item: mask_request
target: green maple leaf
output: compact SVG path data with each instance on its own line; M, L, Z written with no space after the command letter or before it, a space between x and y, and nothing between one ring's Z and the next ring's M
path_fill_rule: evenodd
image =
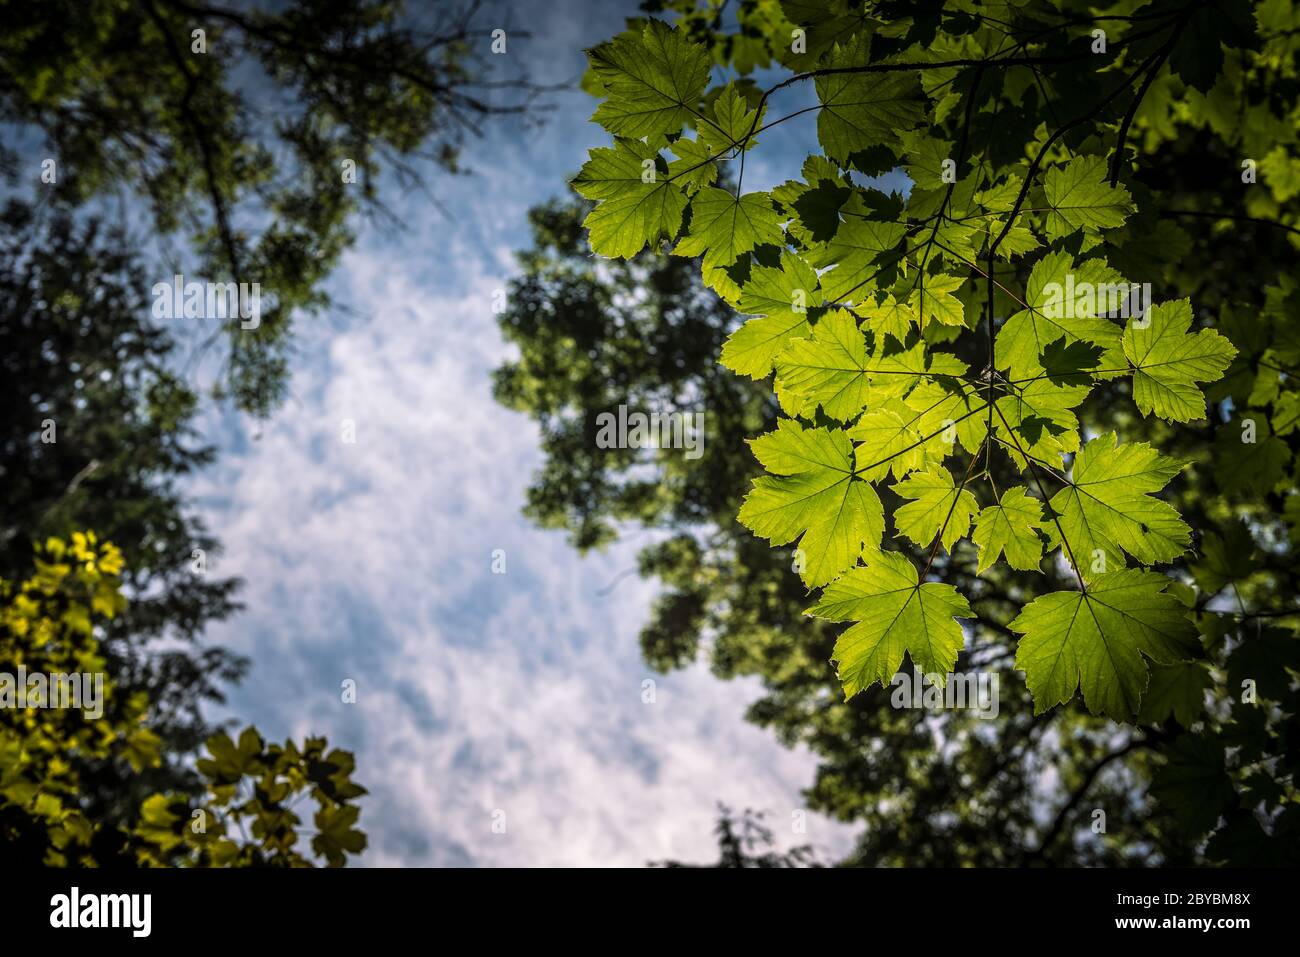
M715 100L708 119L698 121L699 138L717 153L722 153L738 146L743 141L745 151L756 146L756 136L748 135L761 127L765 104L762 111L751 108L735 84L729 84Z
M711 186L716 181L718 170L713 151L710 147L699 139L693 140L682 137L668 145L677 158L668 163L668 179L688 192L693 193L704 187Z
M832 652L847 700L877 681L887 684L900 669L905 652L922 672L944 675L952 670L964 641L964 633L957 619L974 617L967 602L951 585L920 582L917 568L905 557L890 551L873 555L867 567L858 566L826 588L820 600L805 613L831 621L856 621L838 639Z
M756 315L805 314L807 310L822 305L822 296L816 271L804 260L794 253L787 251L782 253L780 265L776 267L761 265L754 265L744 286L739 305L741 311Z
M849 436L857 442L857 459L862 477L869 481L878 481L890 474L900 479L909 472L941 465L945 455L952 449L939 435L927 439L918 426L921 415L897 398L890 396L866 411L848 430Z
M1282 395L1274 404L1274 409L1271 423L1274 433L1278 435L1286 435L1295 429L1300 423L1300 393L1294 392L1289 392Z
M928 190L945 190L948 182L943 178L946 170L945 163L950 161L955 163L954 143L931 136L925 130L913 130L902 134L901 141L905 154L903 168L917 188Z
M883 261L888 261L894 249L907 233L906 226L896 221L873 218L859 194L855 194L844 209L848 216L831 240L809 250L809 261L818 268L835 266L822 276L823 289L828 302L843 302L852 296L854 301L863 301L873 289L873 280Z
M931 411L930 403L914 397L931 383L938 383L944 392L953 398L951 409L954 413L972 393L969 387L962 384L968 366L953 355L945 352L927 352L923 340L908 348L898 349L877 338L878 351L872 355L870 362L872 381L872 399L907 396L908 404L927 413Z
M1286 202L1296 195L1300 195L1300 160L1291 156L1285 147L1278 145L1259 161L1259 168L1272 190L1277 202Z
M1148 682L1147 659L1166 664L1191 658L1198 646L1196 629L1187 616L1187 608L1165 589L1171 581L1160 573L1136 569L1121 569L1098 576L1084 592L1053 592L1033 600L1008 626L1022 635L1014 664L1025 672L1036 714L1071 700L1079 688L1089 712L1128 722L1138 713Z
M878 145L892 145L899 142L899 132L914 126L923 118L926 101L917 75L914 71L870 74L841 73L816 77L815 86L822 108L818 113L818 137L828 157L845 163L853 153ZM867 63L869 38L860 34L845 47L836 47L829 56L827 66L833 69L842 69Z
M738 521L776 546L798 541L804 556L803 580L812 587L825 584L857 562L865 547L878 550L884 529L883 507L871 484L856 477L853 443L841 429L805 429L793 420L781 420L776 430L749 442L762 464L775 475L756 478L739 512Z
M869 12L844 0L780 0L779 11L787 22L800 26L806 31L806 51L797 54L792 50L782 51L781 62L794 70L807 70L819 65L824 55L835 47L837 41L870 28L871 16Z
M779 267L757 265L752 268L748 282L744 285L738 307L743 312L760 316L747 322L728 337L721 354L721 363L739 374L761 379L772 371L774 359L794 340L807 337L813 330L806 317L807 309L821 305L822 297L816 272L801 258L790 252L784 252Z
M947 455L956 452L954 445L957 441L969 452L974 453L979 450L987 435L987 397L976 385L958 377L966 371L965 365L949 354L936 352L929 356L930 363L926 375L906 397L905 402L917 414L916 427L925 437L939 433L938 439L944 443Z
M742 294L741 283L745 283L747 275L754 265L752 255L744 255L735 263L725 266L714 266L701 269L701 275L705 286L715 292L723 300L734 308L738 306Z
M938 274L923 277L909 295L908 303L918 318L919 323L923 326L926 321L933 320L945 325L960 326L964 324L964 308L962 302L953 293L962 286L965 280L959 277Z
M1154 414L1170 421L1185 422L1205 418L1206 408L1205 398L1197 383L1218 380L1238 352L1228 340L1213 330L1204 329L1194 334L1187 333L1192 321L1191 300L1184 299L1152 306L1142 320L1130 321L1123 333L1123 351L1133 366L1133 398L1143 414Z
M177 835L177 823L181 818L171 810L171 800L163 794L154 794L143 801L140 807L140 821L134 832L166 850L179 844L183 839ZM38 799L52 796L41 794Z
M1019 194L1023 181L1019 175L1011 174L1004 180L976 193L974 200L987 214L1006 214L981 216L978 221L983 222L990 242L1001 233ZM997 254L1006 261L1032 251L1041 245L1040 238L1024 225L1017 223L1008 230L997 249Z
M905 340L911 327L918 324L918 318L914 309L905 301L900 302L891 294L887 294L879 301L869 299L857 306L856 310L865 320L869 328L883 335L891 335L901 343Z
M870 357L869 368L879 376L874 384L873 398L897 397L901 398L927 378L927 357L923 342L918 342L905 349L898 349L888 343L877 340L877 351Z
M1100 367L1103 350L1101 346L1078 340L1068 343L1063 336L1045 348L1038 360L1048 381L1057 386L1083 386L1092 384L1092 370Z
M312 848L327 859L331 866L341 866L346 858L346 853L360 854L367 845L367 836L355 826L361 809L353 805L324 806L316 812L314 819L318 832L312 841Z
M1121 347L1122 330L1115 322L1098 315L1111 302L1100 303L1094 291L1099 287L1114 288L1123 284L1122 277L1102 260L1093 258L1076 263L1067 251L1055 251L1047 254L1034 265L1026 284L1024 301L1027 308L1011 316L997 333L995 344L995 363L998 369L1007 369L1014 380L1027 380L1045 373L1039 358L1050 345L1062 340L1065 347L1077 342L1095 344L1103 349L1098 361L1101 369L1119 375L1127 365Z
M831 179L817 179L815 187L799 184L797 195L791 197L789 202L782 204L795 216L788 227L792 237L801 243L810 246L833 239L841 225L840 212L853 194L853 190Z
M700 189L691 202L691 223L688 232L677 244L675 254L683 256L702 256L704 268L731 265L741 255L762 244L784 245L784 237L776 211L767 194L755 192L737 198L727 191L714 187Z
M1020 486L1005 490L998 504L985 507L976 518L972 540L979 548L978 573L982 573L1003 554L1011 567L1023 570L1037 570L1042 557L1043 544L1036 531L1043 524L1042 504L1036 499L1029 497L1027 488Z
M606 97L591 118L613 135L634 138L650 137L679 132L692 115L708 83L710 60L707 48L688 40L682 32L660 21L650 20L640 31L631 30L589 51L589 63Z
M894 512L894 521L899 533L923 547L930 545L938 534L945 549L951 550L953 545L968 533L974 514L979 511L978 503L971 491L955 486L951 474L944 468L937 468L930 471L912 474L895 485L893 490L909 500Z
M965 267L979 256L979 247L982 243L987 228L981 219L972 223L942 220L937 223L933 235L934 243L929 253L935 262L946 263L957 269Z
M795 313L784 313L752 319L731 334L724 345L720 359L722 364L738 374L757 379L766 377L772 371L774 358L785 350L793 340L810 335L812 327L803 316Z
M974 393L957 387L957 377L966 372L966 366L948 353L935 353L927 356L921 342L906 350L871 352L851 313L836 309L819 319L811 338L793 340L776 361L778 398L786 412L811 418L819 406L831 417L848 421L868 405L903 396L932 379L943 381L950 391L942 392L934 403L925 391L922 405L908 397L909 404L924 411L923 428L939 422L946 427L945 415L962 420ZM972 434L972 422L958 427L963 439Z
M870 364L865 339L853 317L844 311L836 310L823 317L814 328L811 338L793 340L775 362L783 407L809 418L819 405L830 417L843 420L851 419L866 406Z
M630 258L661 237L672 238L680 228L687 198L678 185L658 175L653 166L658 151L636 140L619 140L614 147L593 149L588 160L571 185L586 198L599 201L585 219L584 226L589 230L592 249L598 254L612 258Z
M1028 468L1028 458L1059 467L1065 454L1077 451L1079 447L1079 422L1073 411L1088 395L1090 386L1057 386L1047 377L1035 379L1016 389L1013 394L996 399L995 431L1003 440L1004 447L1019 468Z
M1114 432L1092 439L1075 457L1072 483L1050 499L1057 520L1046 527L1053 547L1063 547L1067 542L1077 570L1086 579L1123 566L1125 552L1145 564L1172 560L1185 552L1190 541L1190 529L1171 505L1152 497L1186 465L1163 455L1145 443L1119 443Z
M1060 239L1080 230L1094 234L1101 230L1121 226L1134 207L1127 189L1122 186L1109 186L1105 161L1099 156L1074 157L1066 166L1049 169L1044 178L1044 193L1050 209L1046 217L1045 231L1049 239Z

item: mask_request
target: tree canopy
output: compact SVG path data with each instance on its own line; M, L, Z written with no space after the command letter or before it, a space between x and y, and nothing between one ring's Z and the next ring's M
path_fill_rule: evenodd
M600 101L593 117L610 135L572 182L586 203L544 208L502 326L523 355L498 373L498 396L541 420L549 458L530 495L530 512L592 548L632 520L663 531L640 561L666 588L642 639L650 662L668 668L706 653L720 675L759 674L767 691L750 716L820 756L809 806L865 825L855 860L864 863L1273 863L1296 860L1297 603L1292 549L1300 534L1295 472L1298 159L1297 13L1290 3L937 4L756 2L735 7L684 2L646 5L675 21L645 18L591 52L586 86ZM671 449L598 449L594 415L617 405L706 412L706 454L693 462ZM997 674L1003 700L994 721L961 709L918 711L891 706L890 680L908 667L930 674ZM744 163L762 155L768 129L789 122L806 131L807 154L773 190L745 192ZM887 192L877 177L900 167L910 186Z
M126 197L128 211L142 207L151 231L164 238L180 237L197 255L172 254L168 266L209 282L259 283L260 315L256 322L226 321L210 341L227 340L219 393L259 416L274 411L286 394L291 325L295 315L321 309L329 302L321 285L353 239L356 214L392 217L382 202L379 179L385 169L408 185L422 184L421 163L457 171L459 146L484 120L522 111L539 89L522 76L486 76L492 29L480 23L476 4L415 11L388 0L311 0L249 9L180 0L57 2L5 5L6 28L0 41L0 121L35 142L0 152L15 178L70 205L105 197Z
M430 8L381 0L318 0L258 5L161 0L4 4L0 49L0 157L13 192L0 217L0 569L8 618L0 636L0 665L40 662L53 649L31 645L34 636L58 634L61 648L110 682L111 728L64 716L4 714L0 840L50 864L300 864L315 856L336 865L361 849L350 757L319 739L271 746L252 728L232 738L205 713L249 663L202 640L205 627L234 613L239 582L217 574L220 545L184 499L184 482L216 454L197 434L199 360L216 352L215 395L256 416L269 416L287 395L292 323L328 305L324 281L352 242L361 216L401 225L383 201L382 181L422 188L427 172L460 173L459 147L485 123L536 109L539 88L520 72L489 69L496 28L475 2ZM179 355L177 331L158 320L159 292L176 275L215 284L259 288L257 317L224 314L187 358ZM89 531L115 543L99 589L122 596L87 604L82 571L50 558L49 549L95 549ZM311 794L317 798L316 836L302 840L290 801ZM191 829L192 809L224 823L202 832Z
M4 208L0 257L0 577L23 582L32 572L32 545L91 527L117 544L123 557L122 580L131 605L103 625L101 651L109 673L121 688L146 693L153 702L149 723L164 745L159 766L126 771L109 764L81 776L82 789L102 815L110 819L131 812L140 799L158 789L198 786L185 758L216 730L201 709L204 702L221 703L225 684L243 676L246 661L203 640L204 627L235 612L238 582L218 574L221 547L182 497L182 482L212 461L213 449L200 443L193 422L199 399L182 375L171 331L148 318L145 270L122 229L57 208L37 210L15 201Z
M21 583L0 580L0 695L0 834L10 866L312 866L300 843L299 799L310 796L317 805L309 848L333 867L365 848L366 838L355 826L360 810L352 801L366 791L350 780L354 762L348 751L330 750L322 737L278 745L266 742L254 727L245 728L235 740L223 730L210 737L194 769L203 786L197 796L158 791L137 804L120 820L108 819L89 803L82 778L107 765L140 773L161 763L165 744L149 725L150 695L118 686L107 671L97 630L127 607L118 579L124 565L121 551L92 532L75 532L69 540L51 537L36 550L34 576ZM78 685L75 699L55 692L55 680L95 680L95 691Z

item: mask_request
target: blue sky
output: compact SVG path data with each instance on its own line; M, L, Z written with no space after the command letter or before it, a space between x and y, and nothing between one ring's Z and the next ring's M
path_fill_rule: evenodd
M430 180L444 213L418 193L386 192L384 199L406 222L403 232L365 227L329 284L341 308L298 322L291 399L265 424L213 408L204 425L222 455L189 489L226 550L212 571L245 578L245 612L209 630L211 638L253 658L253 672L231 696L228 712L276 736L322 733L358 754L357 778L370 789L361 820L372 841L363 862L372 865L641 865L656 858L713 859L716 802L765 809L782 845L811 842L829 857L848 849L851 830L809 814L807 835L793 835L790 824L815 765L809 753L785 749L742 717L758 686L717 681L702 667L659 677L641 662L637 641L655 586L630 575L602 591L633 564L642 536L582 559L556 533L536 530L519 514L530 475L541 463L535 426L491 399L489 372L510 354L497 331L491 296L516 272L513 251L528 245L526 209L558 193L604 134L587 120L595 104L578 92L553 98L556 108L539 130L498 124L464 150L471 176ZM502 25L532 32L532 39L509 39L503 73L525 68L541 82L575 78L585 65L581 50L619 31L634 3L515 3ZM746 164L746 188L762 188L796 174L800 157L781 145L811 132L794 121ZM357 682L357 704L343 704L340 689L346 678ZM492 574L493 550L505 550L507 574ZM657 681L654 704L642 703L642 681ZM344 419L355 422L356 444L342 441Z

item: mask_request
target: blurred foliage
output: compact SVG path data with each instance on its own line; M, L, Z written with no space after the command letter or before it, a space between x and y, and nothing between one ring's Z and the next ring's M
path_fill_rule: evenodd
M194 772L179 756L192 752L215 730L201 713L202 702L222 703L222 684L240 679L247 662L202 640L204 627L233 613L238 582L216 574L221 548L182 498L182 482L213 460L213 449L199 443L194 423L198 399L183 377L171 332L148 321L147 280L124 232L92 219L11 202L0 215L0 576L18 582L28 577L33 544L89 526L119 545L124 558L123 587L131 599L129 608L105 623L100 650L111 678L127 693L143 692L152 703L149 725L164 743L162 764L121 775L111 763L81 775L81 788L98 816L113 819L129 817L145 795L166 788L192 789L200 786Z
M820 866L812 847L805 845L797 846L783 852L775 849L777 843L773 831L764 822L764 813L750 809L737 816L726 805L720 805L715 832L718 840L719 860L709 865L697 865L674 861L652 862L650 866L670 868L708 867L718 869L782 869L816 867Z
M201 787L199 795L156 793L142 800L125 821L102 820L83 790L82 778L109 764L136 775L162 762L163 742L149 727L149 694L119 688L106 671L99 634L127 605L120 589L121 551L90 532L75 532L69 541L52 537L37 550L34 574L20 585L0 578L0 675L23 675L103 676L103 699L93 711L83 690L82 707L63 707L51 695L42 704L7 702L0 709L0 837L8 866L312 866L297 804L308 796L316 803L310 850L333 867L365 849L366 836L355 827L360 809L351 801L366 792L352 781L353 755L329 748L324 738L310 738L303 744L268 745L252 726L233 739L223 731L207 740L207 755L194 762Z
M196 433L198 365L214 347L222 353L216 393L257 416L269 415L286 396L291 319L328 305L321 284L352 241L358 216L401 224L379 198L386 175L407 189L423 185L421 169L460 173L459 146L486 121L523 112L540 90L521 74L487 76L491 33L476 2L427 8L380 0L305 0L261 6L160 1L0 2L0 121L7 131L0 152L7 182L23 195L0 211L0 578L26 582L32 571L32 546L89 527L121 546L122 586L130 604L99 623L96 652L120 702L148 700L148 710L126 716L157 741L147 760L88 760L75 769L79 811L106 834L132 833L145 806L156 832L185 801L205 799L211 780L192 756L206 742L219 749L224 738L202 712L247 671L247 661L201 640L205 627L234 613L239 582L216 574L221 548L181 496L184 481L215 458ZM221 787L210 800L231 820L262 821L267 846L234 854L227 844L171 846L163 856L216 853L222 861L292 860L291 815L264 817L305 779L328 798L346 800L348 761L315 740L300 747L251 746L244 736L238 743L252 797ZM185 357L170 331L150 320L149 291L176 272L194 280L257 282L263 294L260 326L244 329L232 319ZM332 861L357 848L354 808L322 804L316 850Z
M378 198L378 177L387 168L408 185L419 185L419 161L456 172L459 144L487 118L522 111L535 88L523 78L483 79L491 30L477 24L477 3L411 10L392 0L299 0L262 9L170 0L3 0L0 5L0 119L16 136L35 130L40 145L0 151L4 166L37 184L45 157L56 160L57 182L37 187L72 205L103 196L132 196L146 207L153 233L185 236L199 257L176 268L193 280L259 283L263 298L261 324L253 330L229 321L221 393L262 417L274 410L286 395L292 314L322 309L328 302L321 284L353 239L354 213L392 217ZM344 183L344 161L354 164L353 184Z

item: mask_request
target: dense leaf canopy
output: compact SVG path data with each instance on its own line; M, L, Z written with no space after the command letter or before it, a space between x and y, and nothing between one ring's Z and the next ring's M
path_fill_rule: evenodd
M749 3L734 11L685 1L647 6L675 20L641 19L592 55L586 86L601 102L594 117L642 166L634 185L586 189L605 151L597 149L574 183L587 199L590 249L618 260L647 247L671 257L585 265L583 239L563 206L538 211L538 240L503 323L524 354L499 374L498 395L542 420L550 454L529 506L542 521L571 528L579 546L600 545L628 518L669 533L643 552L642 569L668 586L643 637L650 661L665 667L692 659L706 636L719 673L761 675L768 690L751 715L822 757L810 805L867 824L858 857L866 863L1273 862L1296 859L1297 599L1292 546L1300 537L1295 475L1300 153L1300 15L1289 0L1086 4ZM594 450L589 417L622 403L707 412L711 450L694 463L666 451ZM1002 714L987 723L959 709L928 713L890 708L888 681L907 660L924 672L994 672L1002 677ZM769 193L745 191L744 162L762 155L766 131L787 121L807 130L808 157ZM650 190L671 217L611 216L606 207ZM901 166L911 182L901 193L883 190L878 175ZM742 465L746 439L761 471Z

